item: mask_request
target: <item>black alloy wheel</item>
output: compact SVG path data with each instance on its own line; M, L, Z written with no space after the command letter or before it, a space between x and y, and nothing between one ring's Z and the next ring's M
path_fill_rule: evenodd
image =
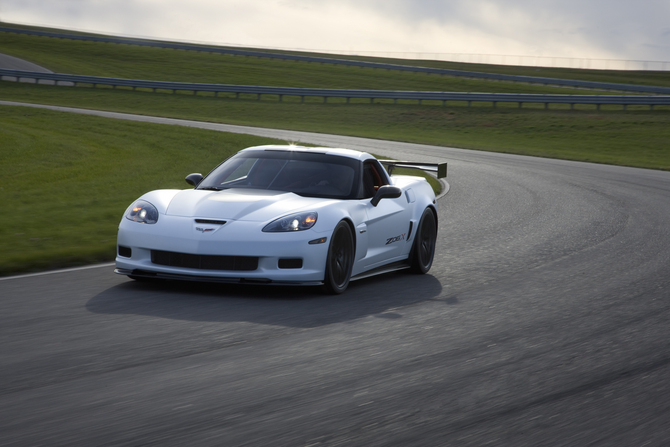
M324 283L325 291L331 294L339 294L345 291L348 285L350 280L354 257L354 245L353 236L349 226L346 222L342 221L335 227L332 235L326 261L326 265Z
M436 246L437 230L436 222L433 210L430 208L426 208L421 218L415 238L414 245L412 249L411 264L411 270L415 273L424 274L428 272L432 265Z

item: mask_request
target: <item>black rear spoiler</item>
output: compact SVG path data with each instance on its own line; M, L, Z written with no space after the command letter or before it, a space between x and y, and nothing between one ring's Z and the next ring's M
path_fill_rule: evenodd
M386 169L390 176L394 168L398 167L401 168L413 168L436 173L438 179L447 177L447 163L429 163L413 162L390 160L378 160Z

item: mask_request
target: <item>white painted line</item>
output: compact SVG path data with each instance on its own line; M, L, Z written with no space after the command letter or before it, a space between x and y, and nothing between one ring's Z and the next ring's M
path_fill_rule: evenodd
M21 279L25 278L42 276L54 274L65 273L85 270L97 268L107 267L111 267L115 266L115 263L111 263L97 264L93 265L64 269L42 272L27 274L5 277L0 277L0 281L10 280L15 279Z

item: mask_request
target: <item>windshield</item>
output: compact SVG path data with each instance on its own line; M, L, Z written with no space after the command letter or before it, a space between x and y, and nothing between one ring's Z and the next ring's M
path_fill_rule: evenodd
M319 153L288 151L245 151L230 158L216 168L199 184L197 189L207 189L220 190L234 188L247 188L291 192L304 196L331 198L352 198L357 192L354 187L357 183L359 161L350 158Z

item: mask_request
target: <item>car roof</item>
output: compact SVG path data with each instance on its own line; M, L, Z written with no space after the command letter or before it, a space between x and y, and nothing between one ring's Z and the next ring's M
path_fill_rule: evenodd
M319 153L339 156L361 160L362 161L368 159L375 158L368 153L349 149L339 148L315 147L307 147L295 145L266 145L262 146L249 147L240 151L241 152L258 150L269 151L292 151L310 153Z

